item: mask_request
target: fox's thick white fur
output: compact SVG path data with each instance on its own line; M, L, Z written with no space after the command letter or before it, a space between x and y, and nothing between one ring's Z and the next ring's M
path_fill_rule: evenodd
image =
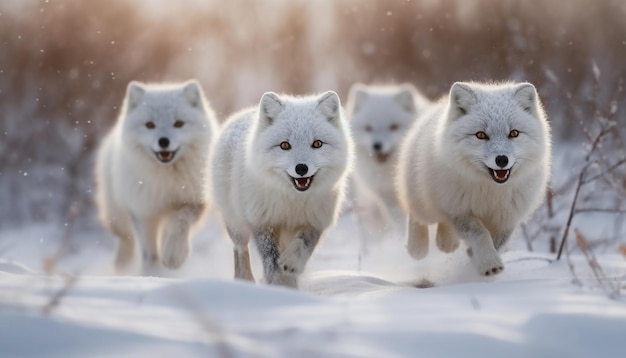
M213 189L216 204L220 208L225 225L234 244L235 278L255 281L250 266L248 246L250 238L254 238L263 260L266 283L297 287L297 277L302 272L320 237L326 229L335 223L344 194L346 179L352 158L352 146L348 125L342 115L340 99L332 90L318 96L292 97L269 92L264 94L258 106L235 114L225 123L216 145L212 163ZM294 178L299 178L301 185L298 191L298 182Z
M430 102L411 84L379 86L366 86L362 84L356 84L352 86L346 112L349 119L355 144L356 160L353 175L355 213L359 221L364 241L368 241L392 232L398 233L403 231L406 220L398 202L395 187L395 172L399 155L399 146L418 116L428 108Z
M504 269L498 251L508 240L516 227L528 218L542 202L549 178L550 169L551 145L549 126L535 87L528 83L481 84L477 83L454 83L448 96L436 107L417 122L403 143L397 175L398 196L405 210L410 214L407 231L407 246L412 256L419 259L428 253L428 224L438 223L436 239L438 247L444 251L453 251L457 246L459 237L465 240L471 260L480 275L495 275Z
M96 200L101 223L120 239L114 266L119 273L128 269L135 255L135 244L139 244L142 251L142 274L147 275L158 275L163 266L173 269L181 266L190 253L190 230L201 219L209 203L207 173L209 163L211 143L218 129L213 112L206 100L198 81L192 80L181 84L144 84L136 82L129 83L119 118L110 132L102 142L97 155L96 170L97 191Z

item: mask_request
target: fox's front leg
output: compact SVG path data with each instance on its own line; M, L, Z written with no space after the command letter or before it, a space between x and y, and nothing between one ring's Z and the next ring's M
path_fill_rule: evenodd
M495 275L503 271L504 267L499 255L494 246L494 242L489 232L479 219L471 216L454 217L453 224L458 233L466 242L469 245L468 254L472 263L481 275L486 276Z
M132 219L134 236L140 244L142 255L142 266L141 264L142 275L149 276L158 275L160 270L159 255L159 239L158 235L159 231L159 221L157 217L143 217L135 215L132 215Z
M428 253L429 249L429 243L428 226L420 223L415 220L408 214L407 221L407 226L406 230L407 240L406 247L408 252L414 259L419 260L423 259Z
M457 249L460 243L456 232L453 227L448 224L444 222L440 222L437 227L436 236L436 243L438 248L443 252L448 253L452 252Z
M232 227L228 227L227 230L230 237L234 245L234 275L235 279L240 279L255 282L254 275L253 275L250 261L249 248L249 235L241 233Z
M262 259L265 280L269 284L273 284L278 270L278 264L277 262L280 255L279 248L277 244L277 236L273 229L269 228L263 229L256 229L253 235Z
M110 226L111 230L118 239L118 244L115 261L115 269L118 274L125 273L127 272L134 258L136 243L133 236L132 223L129 222L122 230L117 223L111 223Z
M179 207L169 215L165 230L162 257L162 264L169 269L177 269L185 262L189 255L191 247L190 242L190 230L193 224L197 222L204 212L205 205L201 204L187 204Z
M502 252L502 250L508 243L511 236L513 232L513 229L506 229L499 232L493 233L492 235L495 249L499 252Z
M312 228L308 228L298 232L295 238L289 243L284 251L279 257L277 262L280 270L276 277L277 283L292 287L297 287L297 278L304 270L306 265L312 254L318 242L321 235L319 231Z

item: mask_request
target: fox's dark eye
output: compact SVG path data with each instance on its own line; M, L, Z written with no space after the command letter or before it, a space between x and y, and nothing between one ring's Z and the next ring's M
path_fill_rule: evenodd
M366 125L365 127L365 131L367 132L371 132L372 131L372 127L370 125Z
M315 149L322 147L323 143L321 140L315 140L312 144L312 148L316 148Z
M512 130L511 130L509 134L509 138L514 138L518 137L520 133L519 132L518 130L514 129Z
M480 131L475 134L475 135L478 139L483 140L488 140L489 138L488 136L485 132L481 131Z
M394 131L398 130L399 126L398 124L394 123L390 125L389 129L390 131Z
M174 124L174 125L175 128L179 128L183 127L185 123L184 122L180 120L176 120Z
M291 148L291 146L289 142L285 141L280 143L280 148L283 150L290 150Z
M147 122L146 122L145 126L147 126L145 127L149 129L153 129L155 128L155 124L151 121Z

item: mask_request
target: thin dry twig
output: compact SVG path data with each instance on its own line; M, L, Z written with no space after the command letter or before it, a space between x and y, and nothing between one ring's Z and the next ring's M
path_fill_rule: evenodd
M223 358L231 358L235 356L228 343L226 334L220 326L199 306L197 302L181 289L177 289L175 292L177 297L190 313L193 318L203 330L215 343L217 351L217 356Z
M68 250L70 246L71 240L71 231L74 226L79 215L79 210L76 204L72 204L68 210L67 216L68 218L64 231L59 244L57 248L56 252L49 256L43 258L43 268L45 273L50 274L54 272L60 260L64 257Z
M65 275L65 284L57 291L51 296L49 301L42 308L42 313L45 315L50 315L54 310L60 306L62 300L76 284L80 276L78 274L74 275Z
M575 213L587 213L591 212L591 213L595 212L608 213L622 214L626 214L626 209L612 208L580 208L575 210Z
M560 260L570 229L571 223L575 214L577 201L579 196L586 170L588 166L586 165L579 174L578 179L576 186L574 195L565 226L561 240L558 253L556 258L556 262Z
M610 173L622 165L626 163L626 158L623 158L614 164L610 166L600 173L585 179L582 184L585 185L605 176L605 175Z
M600 129L596 135L592 136L588 130L584 130L585 135L590 142L590 146L584 158L584 165L581 169L577 177L574 193L562 235L556 260L559 261L561 257L567 241L573 218L577 213L590 212L619 212L620 208L613 211L585 209L578 208L578 203L581 190L583 186L607 175L626 162L626 158L620 159L615 163L607 167L599 173L588 177L588 170L599 162L605 162L602 150L602 143L610 134L614 133L616 126L615 117L616 111L613 106L623 89L623 79L620 78L617 88L607 110L601 110L601 106L598 104L599 90L599 74L594 76L594 92L593 96L590 100L594 110L594 117L598 119L600 123Z
M571 259L570 252L566 250L565 256L568 267L569 270L572 275L573 279L573 283L580 287L582 287L582 282L579 278L575 270L574 264L573 263Z
M533 249L532 242L533 238L529 235L528 229L526 224L522 224L521 227L523 236L525 240L528 251L530 252L534 251Z
M549 263L553 263L554 261L553 259L542 257L522 257L520 258L515 259L507 261L506 262L507 264L519 262L528 261L545 261Z
M574 230L577 244L580 249L581 249L588 264L597 280L603 289L607 291L610 297L614 299L619 297L621 292L621 288L619 284L615 284L615 282L608 278L597 261L595 256L589 247L587 241L577 228Z

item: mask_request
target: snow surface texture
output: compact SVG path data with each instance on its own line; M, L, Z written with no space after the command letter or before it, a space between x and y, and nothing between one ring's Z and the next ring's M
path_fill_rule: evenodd
M565 261L548 263L549 256L516 250L503 254L506 270L494 279L486 280L476 275L462 248L449 255L440 253L431 244L431 254L425 261L414 261L406 254L401 238L386 238L359 260L354 214L350 213L342 217L337 227L330 232L314 254L302 278L300 291L233 281L232 246L213 217L195 237L195 250L189 261L169 278L111 276L113 251L109 244L83 250L60 262L57 272L80 273L74 283L72 275L60 274L44 275L40 268L43 255L50 255L51 248L37 240L26 240L26 236L40 235L50 228L0 235L0 242L7 242L5 235L24 239L0 251L0 357L212 357L436 357L623 357L623 336L626 331L626 306L623 298L611 299L598 286L582 256L573 256L572 260L583 285L575 285ZM599 258L605 271L619 286L626 282L626 262L622 256L605 254ZM253 249L252 262L257 279L263 276L259 258ZM436 287L419 289L414 286L426 284L424 278L434 282ZM515 248L524 246L519 237Z

